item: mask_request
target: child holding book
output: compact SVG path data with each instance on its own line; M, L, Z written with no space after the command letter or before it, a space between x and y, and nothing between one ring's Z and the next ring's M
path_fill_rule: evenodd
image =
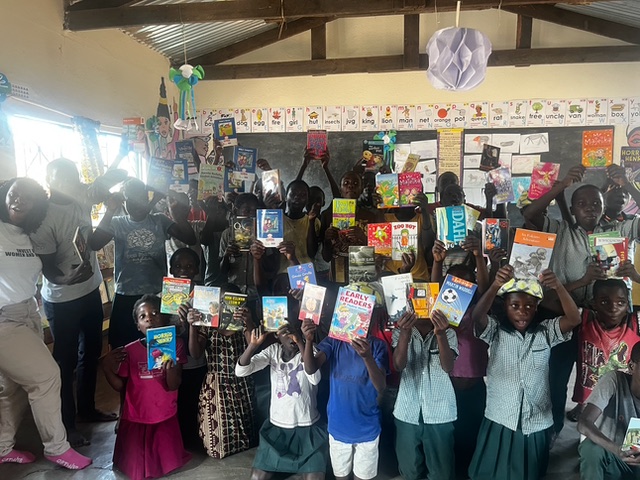
M346 480L352 472L357 479L368 480L377 476L378 465L378 443L381 430L380 409L377 402L378 395L384 391L386 384L386 376L388 369L388 355L387 348L383 341L377 338L355 338L349 343L327 337L318 344L316 353L314 352L313 341L316 325L308 319L302 323L302 330L306 341L303 356L304 367L307 374L311 375L317 372L325 362L329 362L330 380L330 391L327 411L328 417L329 449L333 471L337 480Z
M490 353L487 374L487 403L477 445L469 471L471 480L516 479L537 479L545 475L549 454L550 428L553 424L549 388L549 355L552 347L570 339L573 329L581 323L579 310L565 288L552 271L544 270L540 276L540 282L513 279L513 266L507 265L499 270L493 283L477 303L472 315L478 337L489 345ZM537 323L533 321L538 304L543 296L541 282L545 287L557 290L565 315ZM504 312L499 312L492 316L487 315L498 295L502 296L504 303Z
M254 460L251 479L267 480L276 472L301 474L305 480L322 480L325 475L328 456L328 439L326 429L322 426L316 402L317 390L321 375L319 370L309 375L304 369L302 356L305 346L297 323L294 319L295 324L282 326L275 334L276 342L259 351L265 341L272 334L259 328L253 331L248 347L239 359L234 371L238 377L245 377L270 366L271 382L271 397L269 417L264 423L259 434L259 445Z
M457 416L455 395L449 375L453 368L455 358L458 354L456 334L449 327L447 318L439 310L433 310L430 320L418 320L416 313L407 312L398 320L393 336L393 360L395 369L402 373L393 415L396 427L396 451L400 473L404 480L417 480L423 478L433 478L451 480L455 479L454 446L454 422Z
M202 315L199 311L189 308L187 316L189 327L189 353L195 358L201 358L205 354L208 371L200 393L198 412L200 426L199 432L208 456L219 459L246 450L253 446L254 434L254 407L252 403L254 388L252 379L236 377L234 370L239 357L246 350L247 338L254 326L250 310L245 306L240 306L233 314L234 322L244 324L244 331L226 330L193 325L202 320ZM221 285L221 300L226 292L240 293L240 288L231 284Z
M147 370L147 360L146 333L149 328L161 327L166 324L164 316L160 312L160 298L153 295L145 295L134 304L133 312L134 322L144 338L134 341L126 346L113 349L105 356L104 370L107 381L118 392L126 391L125 399L113 454L113 465L133 480L141 480L149 478L160 478L188 463L192 456L184 450L177 414L177 404L178 390L181 382L182 364L186 363L185 348L181 339L177 337L177 362L166 360L160 369Z

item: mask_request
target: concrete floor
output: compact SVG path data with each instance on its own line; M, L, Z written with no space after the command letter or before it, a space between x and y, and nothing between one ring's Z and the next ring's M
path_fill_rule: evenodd
M19 433L16 447L36 453L38 460L32 464L22 465L0 465L0 480L24 479L33 480L123 480L127 478L123 474L113 471L111 459L115 440L114 423L98 424L80 424L79 429L92 442L90 446L80 448L79 451L93 459L93 465L83 471L73 472L54 465L43 458L41 445L38 434L31 418L26 418ZM203 454L195 454L191 462L182 469L167 477L176 480L188 479L227 480L245 480L249 478L255 449L220 460L215 460ZM567 422L551 453L547 480L579 480L577 450L579 436L574 423ZM106 411L117 411L119 397L109 388L101 374L99 381L97 399L98 407ZM378 480L400 479L393 466L383 460L382 454ZM303 478L298 475L288 477L297 480Z

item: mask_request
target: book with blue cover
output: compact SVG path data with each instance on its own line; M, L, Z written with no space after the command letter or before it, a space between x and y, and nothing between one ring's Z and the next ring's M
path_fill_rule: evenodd
M162 368L162 364L168 360L172 360L177 364L176 333L176 327L172 325L163 327L147 329L146 335L147 349L148 369L150 370Z
M236 145L238 144L235 120L233 117L228 117L214 120L214 136L216 140L218 140L223 147Z
M173 167L175 161L156 157L152 157L149 162L149 165L147 177L147 184L151 189L164 194L168 193L169 187L173 182Z
M234 163L233 176L235 181L245 181L252 182L255 180L255 176L257 159L257 149L238 146L235 148L234 155Z
M281 209L258 209L257 212L257 233L256 231L257 240L261 241L265 247L276 247L283 241L284 237L283 212Z
M447 275L431 311L438 310L446 316L450 324L457 327L461 323L462 319L474 297L477 285L452 275Z
M317 284L313 263L305 263L288 267L287 271L291 288L294 289L303 289L307 283L315 285Z
M328 336L332 338L350 343L355 338L366 338L369 329L371 317L375 303L375 296L351 290L342 286L339 290L331 323Z
M262 298L263 325L266 331L277 331L282 326L288 323L288 300L286 296L266 296Z
M437 239L442 241L447 249L456 247L463 244L467 236L469 230L473 230L480 212L465 205L457 206L441 207L436 209L436 219Z

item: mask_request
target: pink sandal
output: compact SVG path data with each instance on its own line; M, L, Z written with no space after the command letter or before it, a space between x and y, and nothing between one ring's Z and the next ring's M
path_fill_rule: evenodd
M53 456L49 456L45 455L45 458L50 461L65 468L73 470L79 470L83 469L92 464L92 460L89 458L82 455L76 451L72 448L71 448L61 455Z
M23 464L35 462L36 458L33 454L29 452L12 449L9 453L1 457L0 458L0 464L7 463L16 463Z

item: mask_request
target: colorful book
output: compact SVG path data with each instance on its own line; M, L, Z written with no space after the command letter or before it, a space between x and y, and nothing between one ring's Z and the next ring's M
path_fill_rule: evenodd
M169 190L178 192L187 193L189 189L188 160L175 159L173 162L171 174L171 178L169 186Z
M620 237L620 232L605 232L603 233L589 235L589 243L593 262L598 263L602 269L606 272L607 277L616 277L617 270L622 263L627 260L629 256L628 251L628 238Z
M257 230L256 235L258 240L262 242L265 247L276 247L284 240L283 210L277 209L257 209Z
M484 171L489 171L497 168L500 166L499 161L500 151L500 147L493 146L488 144L484 144L481 156L479 168Z
M244 180L236 176L236 171L232 168L224 168L224 191L226 192L245 193L245 187Z
M371 223L367 225L368 230L367 234L368 238L367 244L374 247L376 254L387 256L391 256L393 243L392 238L392 232L391 223Z
M192 307L200 312L202 316L202 320L194 323L194 325L212 327L216 328L219 326L220 306L220 287L213 287L196 285L193 290Z
M560 163L542 162L534 165L531 177L531 185L528 194L528 198L532 200L538 199L551 190L559 175L560 167Z
M239 216L234 218L232 226L233 226L233 230L234 240L240 249L240 251L249 251L251 245L256 237L255 226L256 219L252 217Z
M262 182L262 188L263 196L265 196L270 192L278 195L280 199L283 199L283 192L281 191L281 187L279 171L278 169L271 169L273 170L264 171L261 178Z
M382 198L382 203L378 205L378 208L394 208L400 206L399 197L399 193L398 174L376 174L376 185L378 192Z
M349 257L348 279L349 283L366 282L371 282L375 280L377 276L375 261L375 252L374 247L364 246L349 246Z
M292 289L300 289L305 288L306 283L316 285L317 283L313 263L306 263L288 267L287 269L290 285Z
M73 241L74 248L78 256L81 263L88 262L90 258L91 251L83 234L79 225L74 232Z
M512 180L510 169L506 167L500 167L488 172L488 178L491 183L493 183L496 188L496 194L494 197L494 203L497 204L511 202L515 200Z
M335 339L347 342L351 342L354 338L366 338L368 333L371 318L375 302L375 296L351 290L341 286L338 293L330 327L328 336Z
M636 452L640 453L640 418L631 417L629 420L628 428L627 428L621 449L623 451L628 451L632 450Z
M233 177L235 182L244 181L252 182L255 180L255 176L257 159L257 149L238 146L234 148L234 162Z
M323 303L326 292L326 288L324 287L307 283L304 288L303 296L301 302L299 316L299 320L303 321L310 318L314 324L319 325L322 312Z
M177 364L176 329L175 325L147 329L146 334L148 370L158 369L162 368L163 363L168 360L172 360Z
M473 299L477 285L452 275L447 275L431 311L438 310L446 316L450 324L456 327L460 325L462 319Z
M201 163L198 181L198 187L197 200L204 200L210 197L216 197L220 200L222 200L224 196L225 174L225 167L220 165L202 164Z
M176 159L178 159L187 161L188 169L188 173L194 173L198 171L200 164L200 159L195 149L194 143L193 139L184 140L175 142L176 152Z
M216 140L218 140L223 147L236 145L238 144L235 120L233 117L223 118L214 120L214 136Z
M437 283L411 283L406 285L407 306L409 311L415 313L419 319L426 319L431 318L431 313L440 290L440 285Z
M407 158L407 159L404 164L402 169L402 173L413 172L414 172L420 159L420 156L416 154L410 153Z
M454 206L436 208L436 225L437 239L441 241L445 244L445 249L454 248L462 245L467 237L469 229L469 221L467 217L470 209L464 205Z
M627 178L636 188L640 188L640 147L635 147L623 146L621 149L621 163L624 167Z
M266 296L262 298L263 325L266 331L277 331L282 326L288 323L288 300L286 296Z
M604 130L586 130L582 132L582 165L586 167L593 167L598 168L607 167L613 163L614 130L613 128Z
M509 231L510 223L508 219L487 218L482 221L482 247L483 255L487 256L492 250L500 248L508 252L509 248Z
M407 300L407 286L413 282L413 278L410 272L402 274L385 276L380 279L383 289L386 308L389 315L389 323L396 323L404 313L408 311Z
M379 172L384 163L384 140L363 140L363 147L362 164L366 171Z
M168 277L164 277L162 286L161 309L161 313L174 315L178 313L179 306L188 301L190 297L191 283L190 279Z
M332 204L332 225L340 230L345 230L355 226L356 199L333 199Z
M173 183L173 169L174 161L172 160L155 157L152 157L149 162L149 166L147 178L147 185L152 189L158 192L166 194L169 190L169 186Z
M418 222L391 222L392 236L392 260L401 262L403 253L412 254L410 253L417 254L418 244Z
M222 295L219 325L219 330L240 331L244 328L243 322L235 320L233 316L237 309L245 306L247 301L247 295L236 293L226 292Z
M400 206L414 206L413 201L416 195L423 192L422 174L418 172L406 172L398 174L399 202Z
M538 277L542 271L548 268L556 239L556 234L550 233L532 231L524 229L516 229L509 264L514 268L514 276L516 279L533 280L538 280Z
M307 149L312 152L315 158L319 159L326 153L327 149L327 130L307 130Z

